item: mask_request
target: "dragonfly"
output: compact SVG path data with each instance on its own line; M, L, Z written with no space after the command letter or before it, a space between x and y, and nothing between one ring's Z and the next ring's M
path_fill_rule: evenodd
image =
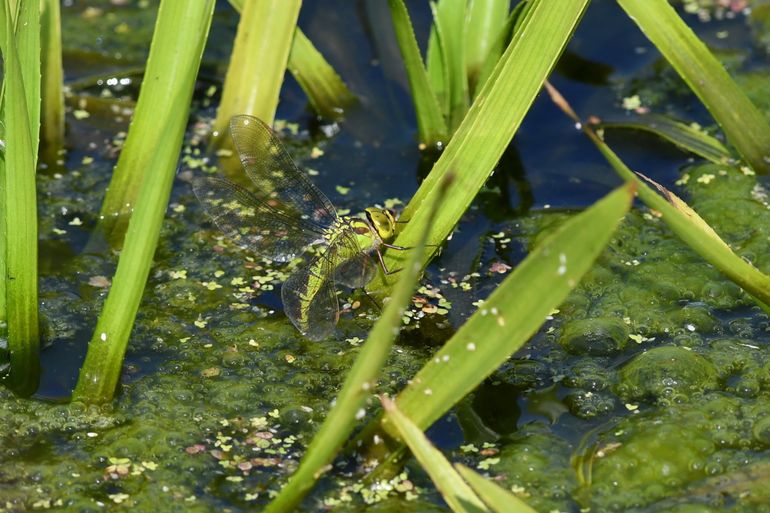
M314 341L323 340L332 334L339 318L337 287L364 288L375 276L379 265L385 274L394 274L384 263L380 248L409 249L391 244L396 234L396 219L393 210L370 207L364 210L363 217L339 216L331 202L293 161L275 132L260 119L245 114L232 117L229 126L234 146L243 168L253 187L245 188L219 176L206 176L194 180L192 189L212 220L229 238L258 255L277 262L289 262L315 248L307 262L292 273L281 286L281 297L286 315L301 334Z

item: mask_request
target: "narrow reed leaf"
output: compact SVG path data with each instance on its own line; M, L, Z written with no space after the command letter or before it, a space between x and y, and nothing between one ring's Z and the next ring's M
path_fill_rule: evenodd
M16 48L18 55L23 82L29 121L32 146L36 166L39 143L41 101L40 103L41 87L41 57L40 36L41 32L40 17L40 2L33 0L17 0L9 3L17 7L17 18L14 24Z
M215 0L188 2L184 0L161 0L147 67L147 72L121 161L144 166L142 179L136 184L138 192L115 275L88 349L72 399L88 403L103 403L111 400L117 386L128 341L152 262L177 166L196 78L213 13Z
M431 2L431 8L433 12L435 32L441 53L441 58L445 83L446 98L445 96L447 125L451 133L460 124L467 110L469 103L468 84L465 60L465 29L467 5L467 0L440 0L436 2Z
M200 60L199 54L206 40L210 23L208 11L211 7L210 0L192 3L181 0L161 0L142 86L127 137L102 204L100 215L101 227L113 245L120 245L132 211L135 207L142 184L154 171L176 165L179 149L188 117L190 100Z
M510 274L457 332L415 376L397 398L398 407L419 427L425 429L476 387L529 339L545 321L548 315L566 298L608 243L617 226L632 204L635 188L632 183L617 189L565 223L540 243L514 271ZM392 436L393 431L384 426Z
M709 110L726 135L728 140L743 158L758 174L770 173L770 126L764 116L751 102L726 71L722 65L679 16L667 0L618 0L621 6L680 75Z
M244 0L234 45L227 71L220 104L214 124L215 139L213 144L217 145L224 141L230 119L235 115L245 114L254 116L272 125L294 35L302 0Z
M316 113L328 119L338 119L344 115L344 110L356 101L355 97L346 86L340 77L307 37L300 29L296 27L288 61L288 68L307 96L310 103Z
M440 451L434 447L422 431L408 416L401 412L394 402L388 398L383 396L381 400L386 413L383 422L391 427L408 446L422 468L426 471L446 502L454 513L464 513L491 512L484 503L460 476Z
M423 231L429 230L428 244L439 244L447 238L494 168L554 65L580 19L589 0L534 0L528 8L522 24L464 119L442 154L405 209L402 218L409 221L393 244L411 247ZM446 174L453 171L457 174L446 196L452 200L446 202L430 226L425 222L428 212L422 204L436 193ZM384 257L389 268L401 267L404 256L389 250ZM391 282L387 277L377 277L368 288L374 291L388 288ZM423 260L424 265L433 254L428 250Z
M6 171L6 137L5 122L6 118L5 109L7 81L3 79L0 85L0 129L0 140L4 144L0 151L0 188L0 194L2 198L0 202L0 322L6 323L7 319L6 286L8 280L2 277L7 277L7 248L8 244L7 235L6 211L5 188L7 184ZM3 0L0 9L0 51L4 56L7 51L7 39L8 29L13 25L9 23L8 4Z
M60 0L41 0L41 24L42 32L41 36L42 80L42 125L41 134L43 143L50 149L55 152L63 146L64 140L64 118L63 72L62 59L61 29Z
M770 277L764 274L747 261L739 257L700 216L683 201L668 190L645 177L644 181L631 171L606 143L597 136L589 126L583 124L567 102L549 83L548 91L554 101L569 117L582 126L583 131L597 147L620 177L637 185L639 198L650 208L660 213L661 218L678 237L708 262L713 265L757 300L761 307L770 314ZM653 184L663 196L651 189L645 181Z
M3 193L5 234L5 272L2 277L5 282L5 296L8 333L8 347L10 354L10 372L4 379L8 386L20 395L31 395L37 389L39 378L39 343L37 274L38 248L36 185L36 160L39 137L39 98L29 91L39 91L39 54L31 61L21 62L17 44L23 40L34 46L31 35L22 36L24 32L39 31L39 23L14 33L11 13L13 8L10 1L2 0L2 22L5 28L5 39L2 43L5 94L4 103L5 146L1 189ZM36 11L40 5L34 0L23 0L19 6L19 23L34 24L37 18L28 11ZM24 52L25 58L30 59L31 54L28 47ZM25 83L37 79L37 86Z
M712 162L720 164L727 164L732 160L732 156L727 148L717 139L699 129L673 119L667 116L654 114L649 114L628 120L601 122L596 128L601 129L629 129L647 131L672 143L684 150L695 154Z
M293 39L288 61L288 68L303 89L315 111L320 115L332 119L338 118L343 110L356 101L356 97L347 87L333 68L302 31L297 26ZM229 0L230 4L240 13L246 0Z
M465 53L466 57L466 72L470 96L474 95L484 63L489 59L496 61L500 58L505 47L505 41L501 36L506 27L510 8L510 0L470 0L468 4L468 13L466 23Z
M445 141L448 135L445 119L422 60L409 15L403 0L388 0L388 4L395 31L396 37L406 70L417 119L419 140L426 145L433 145Z
M459 473L471 487L478 496L496 513L538 513L520 499L507 490L496 484L491 480L485 478L469 468L461 464L455 464L455 467Z
M361 417L366 399L370 397L379 375L401 326L403 314L419 279L426 235L424 234L413 249L400 275L398 283L380 318L376 322L345 380L342 389L319 431L313 438L299 467L287 484L265 510L269 513L293 511L312 487L340 449L349 438L356 423ZM431 209L434 213L443 198L442 193Z
M445 66L443 62L443 57L439 38L437 33L435 23L431 27L428 40L428 47L426 53L426 70L431 88L434 92L443 116L446 121L449 115L448 92L448 79Z
M527 0L523 0L518 3L507 17L505 23L498 33L496 42L494 43L493 48L499 47L503 49L506 48L513 35L520 25L523 20L526 13L526 9L531 3ZM472 90L472 98L474 100L490 76L501 56L498 52L491 51L487 56L478 73L475 86Z

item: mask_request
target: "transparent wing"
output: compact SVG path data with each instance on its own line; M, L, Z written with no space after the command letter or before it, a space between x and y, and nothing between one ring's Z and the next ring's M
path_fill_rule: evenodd
M261 199L290 216L302 218L321 228L330 228L337 219L336 211L328 199L295 164L272 129L259 119L251 116L241 115L231 118L230 127L233 142L245 171L256 187L257 193Z
M324 252L311 261L308 265L295 271L282 285L281 294L285 313L297 329L306 337L315 341L323 340L332 334L339 317L339 311L333 275L333 263Z
M361 249L354 234L348 231L344 231L337 237L327 253L333 253L336 263L334 271L335 282L351 288L363 288L375 277L377 270L377 265L369 253Z
M317 225L290 213L280 210L251 192L225 179L216 177L205 177L194 180L193 189L199 200L216 225L229 237L239 244L262 256L281 262L289 261L302 254L308 245L323 239L323 233Z

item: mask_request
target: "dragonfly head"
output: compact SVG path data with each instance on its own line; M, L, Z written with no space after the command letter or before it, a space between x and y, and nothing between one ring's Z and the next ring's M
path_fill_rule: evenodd
M370 207L365 209L365 215L367 220L384 242L390 242L395 237L396 231L396 222L394 212L389 209L383 209Z

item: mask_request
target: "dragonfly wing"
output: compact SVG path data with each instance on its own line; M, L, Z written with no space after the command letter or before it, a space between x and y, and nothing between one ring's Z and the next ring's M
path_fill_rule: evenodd
M245 171L260 194L264 195L264 201L273 203L275 209L282 211L291 217L300 217L322 228L331 227L337 219L336 211L329 200L296 165L273 130L258 118L245 115L231 117L230 128L233 142Z
M323 233L318 226L298 217L291 217L285 213L277 210L250 191L222 178L212 177L197 178L193 183L194 192L214 222L225 234L236 242L258 254L276 261L289 261L303 253L307 246L323 238Z
M361 249L354 235L346 231L338 236L333 245L327 253L333 252L336 259L336 264L334 272L335 281L345 286L352 288L363 288L375 277L377 270L377 265L369 253Z
M281 295L286 315L300 332L309 339L316 341L323 340L332 334L339 317L339 310L331 263L324 253L312 260L308 265L297 270L282 284Z

